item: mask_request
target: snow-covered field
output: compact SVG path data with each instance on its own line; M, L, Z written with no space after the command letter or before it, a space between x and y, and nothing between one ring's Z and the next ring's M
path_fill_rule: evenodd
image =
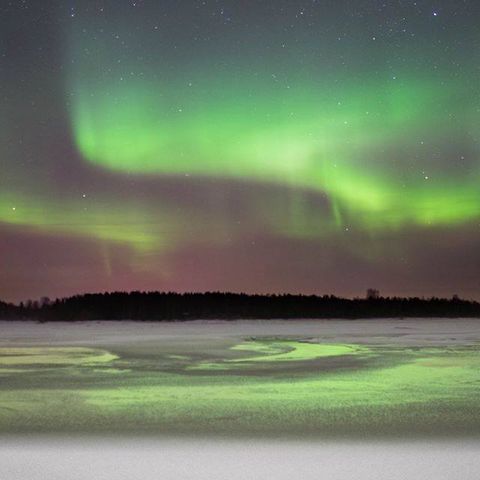
M106 345L132 343L171 342L177 340L219 338L256 335L275 336L279 335L303 337L308 336L317 336L324 341L331 342L387 343L405 345L445 344L450 345L468 344L480 341L480 319L378 319L356 320L250 320L225 321L205 320L181 322L127 322L109 321L39 324L35 322L0 322L0 346L45 344L92 345Z
M392 479L477 480L480 469L479 370L480 320L466 319L263 321L205 321L166 323L102 322L58 323L0 322L0 479L11 480L141 480L290 479ZM337 426L343 429L341 439L321 435ZM399 438L381 438L390 428L398 430ZM355 423L355 436L348 438L348 418ZM326 344L335 355L325 356L321 346ZM409 436L418 427L427 436Z
M18 438L0 442L0 478L7 480L228 480L259 480L263 479L282 480L300 479L305 480L411 480L416 479L453 480L477 480L480 469L480 443L471 441L394 443L344 442L323 443L317 442L246 441L157 439L105 439L91 438L69 439L22 439Z

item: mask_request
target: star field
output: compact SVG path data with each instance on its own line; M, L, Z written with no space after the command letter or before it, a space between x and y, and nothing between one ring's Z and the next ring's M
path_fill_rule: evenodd
M360 295L372 285L388 295L453 295L480 299L480 157L479 34L480 7L475 1L351 1L347 0L273 1L35 1L4 2L0 8L0 69L2 109L0 116L0 249L3 264L0 273L0 298L10 300L113 289L222 290L253 292L292 292Z

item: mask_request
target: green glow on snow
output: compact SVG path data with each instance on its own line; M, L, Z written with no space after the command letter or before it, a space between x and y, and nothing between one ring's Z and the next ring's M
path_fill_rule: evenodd
M231 351L211 361L211 365L229 363L247 370L202 371L192 368L200 362L182 351L177 355L138 357L109 354L102 350L78 348L42 348L1 350L0 371L10 386L0 392L0 424L2 431L41 430L76 431L139 431L240 434L244 433L325 435L346 432L380 433L389 435L401 432L438 432L479 431L478 388L480 377L480 355L476 346L412 348L407 347L319 344L294 341L260 340L238 343L232 350L237 354L254 353L254 357L231 359ZM72 388L70 378L75 378L76 385ZM26 362L17 359L25 355ZM70 408L65 416L65 404Z

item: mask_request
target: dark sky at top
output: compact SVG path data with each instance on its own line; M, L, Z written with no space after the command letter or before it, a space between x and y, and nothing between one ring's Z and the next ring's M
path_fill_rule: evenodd
M472 0L406 1L349 0L271 1L176 0L53 1L1 1L0 27L0 299L13 300L108 290L149 290L332 293L345 296L362 295L368 287L379 288L384 295L461 296L480 299L480 3Z

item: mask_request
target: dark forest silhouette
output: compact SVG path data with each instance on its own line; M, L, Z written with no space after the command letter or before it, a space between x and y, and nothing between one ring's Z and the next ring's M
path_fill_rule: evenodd
M0 319L14 320L65 321L94 320L151 320L162 321L204 319L256 319L345 318L350 319L361 318L442 317L480 317L480 303L459 299L456 295L450 299L434 298L414 298L380 297L372 294L363 299L351 299L341 298L330 295L321 296L293 295L253 295L215 292L199 293L181 293L141 292L135 291L130 293L122 292L87 294L51 301L45 298L38 302L31 301L17 305L0 302Z

